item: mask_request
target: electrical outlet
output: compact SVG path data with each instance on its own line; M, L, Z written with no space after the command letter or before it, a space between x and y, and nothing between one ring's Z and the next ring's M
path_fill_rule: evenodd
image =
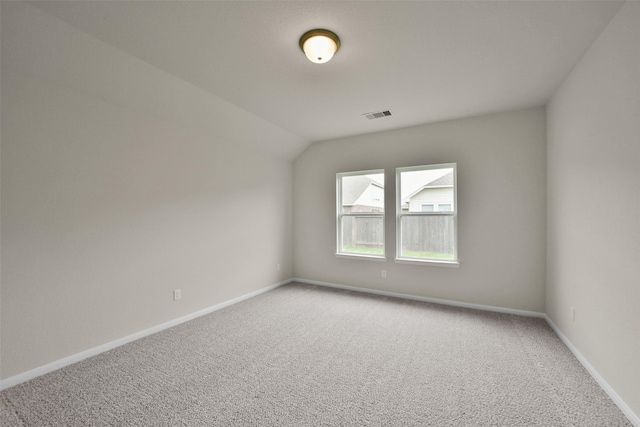
M181 298L181 289L178 289L173 291L173 299L174 301L182 299Z
M574 307L570 307L570 316L572 321L575 321L575 309Z
M279 270L280 272L280 264L278 263L276 268L278 272Z
M382 270L381 274L383 278L386 278L387 277L387 273L386 270Z

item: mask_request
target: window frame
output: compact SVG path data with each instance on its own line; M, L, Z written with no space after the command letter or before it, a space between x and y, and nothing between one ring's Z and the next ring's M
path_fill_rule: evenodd
M383 181L383 188L382 201L383 207L382 212L342 212L342 177L381 174L385 175L385 169L375 169L362 171L342 172L336 174L336 252L335 256L340 258L361 259L386 262L385 220L386 211L385 206L385 190ZM344 217L361 217L382 218L382 254L363 254L343 251L342 229Z
M395 176L396 184L396 251L395 262L400 263L458 268L460 264L458 253L458 220L457 183L457 163L446 163L442 164L424 165L396 168ZM449 260L445 260L434 258L428 258L401 256L402 250L402 218L406 216L453 216L453 259ZM453 211L443 211L435 210L431 212L415 211L402 212L402 182L401 174L405 172L440 169L449 169L453 169Z

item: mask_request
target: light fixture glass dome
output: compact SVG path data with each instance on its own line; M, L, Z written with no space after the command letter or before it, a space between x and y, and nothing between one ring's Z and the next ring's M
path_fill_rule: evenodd
M307 31L300 39L300 46L303 51L309 60L319 64L328 62L333 56L340 46L340 41L337 35L329 30L319 29Z

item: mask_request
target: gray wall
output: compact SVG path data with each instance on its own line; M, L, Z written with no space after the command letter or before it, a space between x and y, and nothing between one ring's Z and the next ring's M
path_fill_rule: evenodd
M532 109L427 125L315 143L296 159L294 166L294 273L297 278L524 310L544 312L545 248L545 109ZM458 162L459 249L460 269L397 264L393 260L395 252L395 167L444 163ZM336 258L335 173L379 168L385 169L385 198L387 215L385 225L387 263ZM381 278L381 270L387 270L387 278Z
M623 6L555 94L548 107L548 266L546 295L547 313L553 321L636 414L640 414L640 317L637 310L640 297L640 3L630 2ZM570 319L570 307L575 307L575 322Z
M273 284L292 277L292 168L293 146L304 148L298 138L74 29L27 4L2 2L2 132L1 187L2 200L1 273L1 377L6 378ZM172 290L181 288L183 300L172 302Z
M640 326L636 306L640 298L640 124L639 3L626 4L556 93L548 107L426 125L314 144L292 164L291 160L306 147L306 141L70 27L27 4L2 2L2 83L0 374L2 379L293 277L518 309L544 311L636 413L640 413ZM460 269L394 264L394 171L397 166L458 162ZM387 263L335 258L335 173L376 168L386 169ZM171 302L171 291L181 287L184 299ZM569 306L576 309L575 322L569 318Z

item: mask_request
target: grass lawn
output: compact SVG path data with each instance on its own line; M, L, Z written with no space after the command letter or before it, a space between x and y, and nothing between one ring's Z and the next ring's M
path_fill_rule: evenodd
M424 251L418 251L404 250L402 254L403 257L416 258L436 259L451 260L453 259L453 254L447 253L443 253ZM347 253L370 255L383 255L384 253L382 248L363 247L353 246L343 246L343 251Z
M418 258L440 259L449 260L453 260L453 254L449 253L443 253L424 251L418 251L404 250L402 254L403 257Z
M354 246L347 246L343 247L343 252L358 254L375 255L383 255L384 253L383 248L362 247Z

